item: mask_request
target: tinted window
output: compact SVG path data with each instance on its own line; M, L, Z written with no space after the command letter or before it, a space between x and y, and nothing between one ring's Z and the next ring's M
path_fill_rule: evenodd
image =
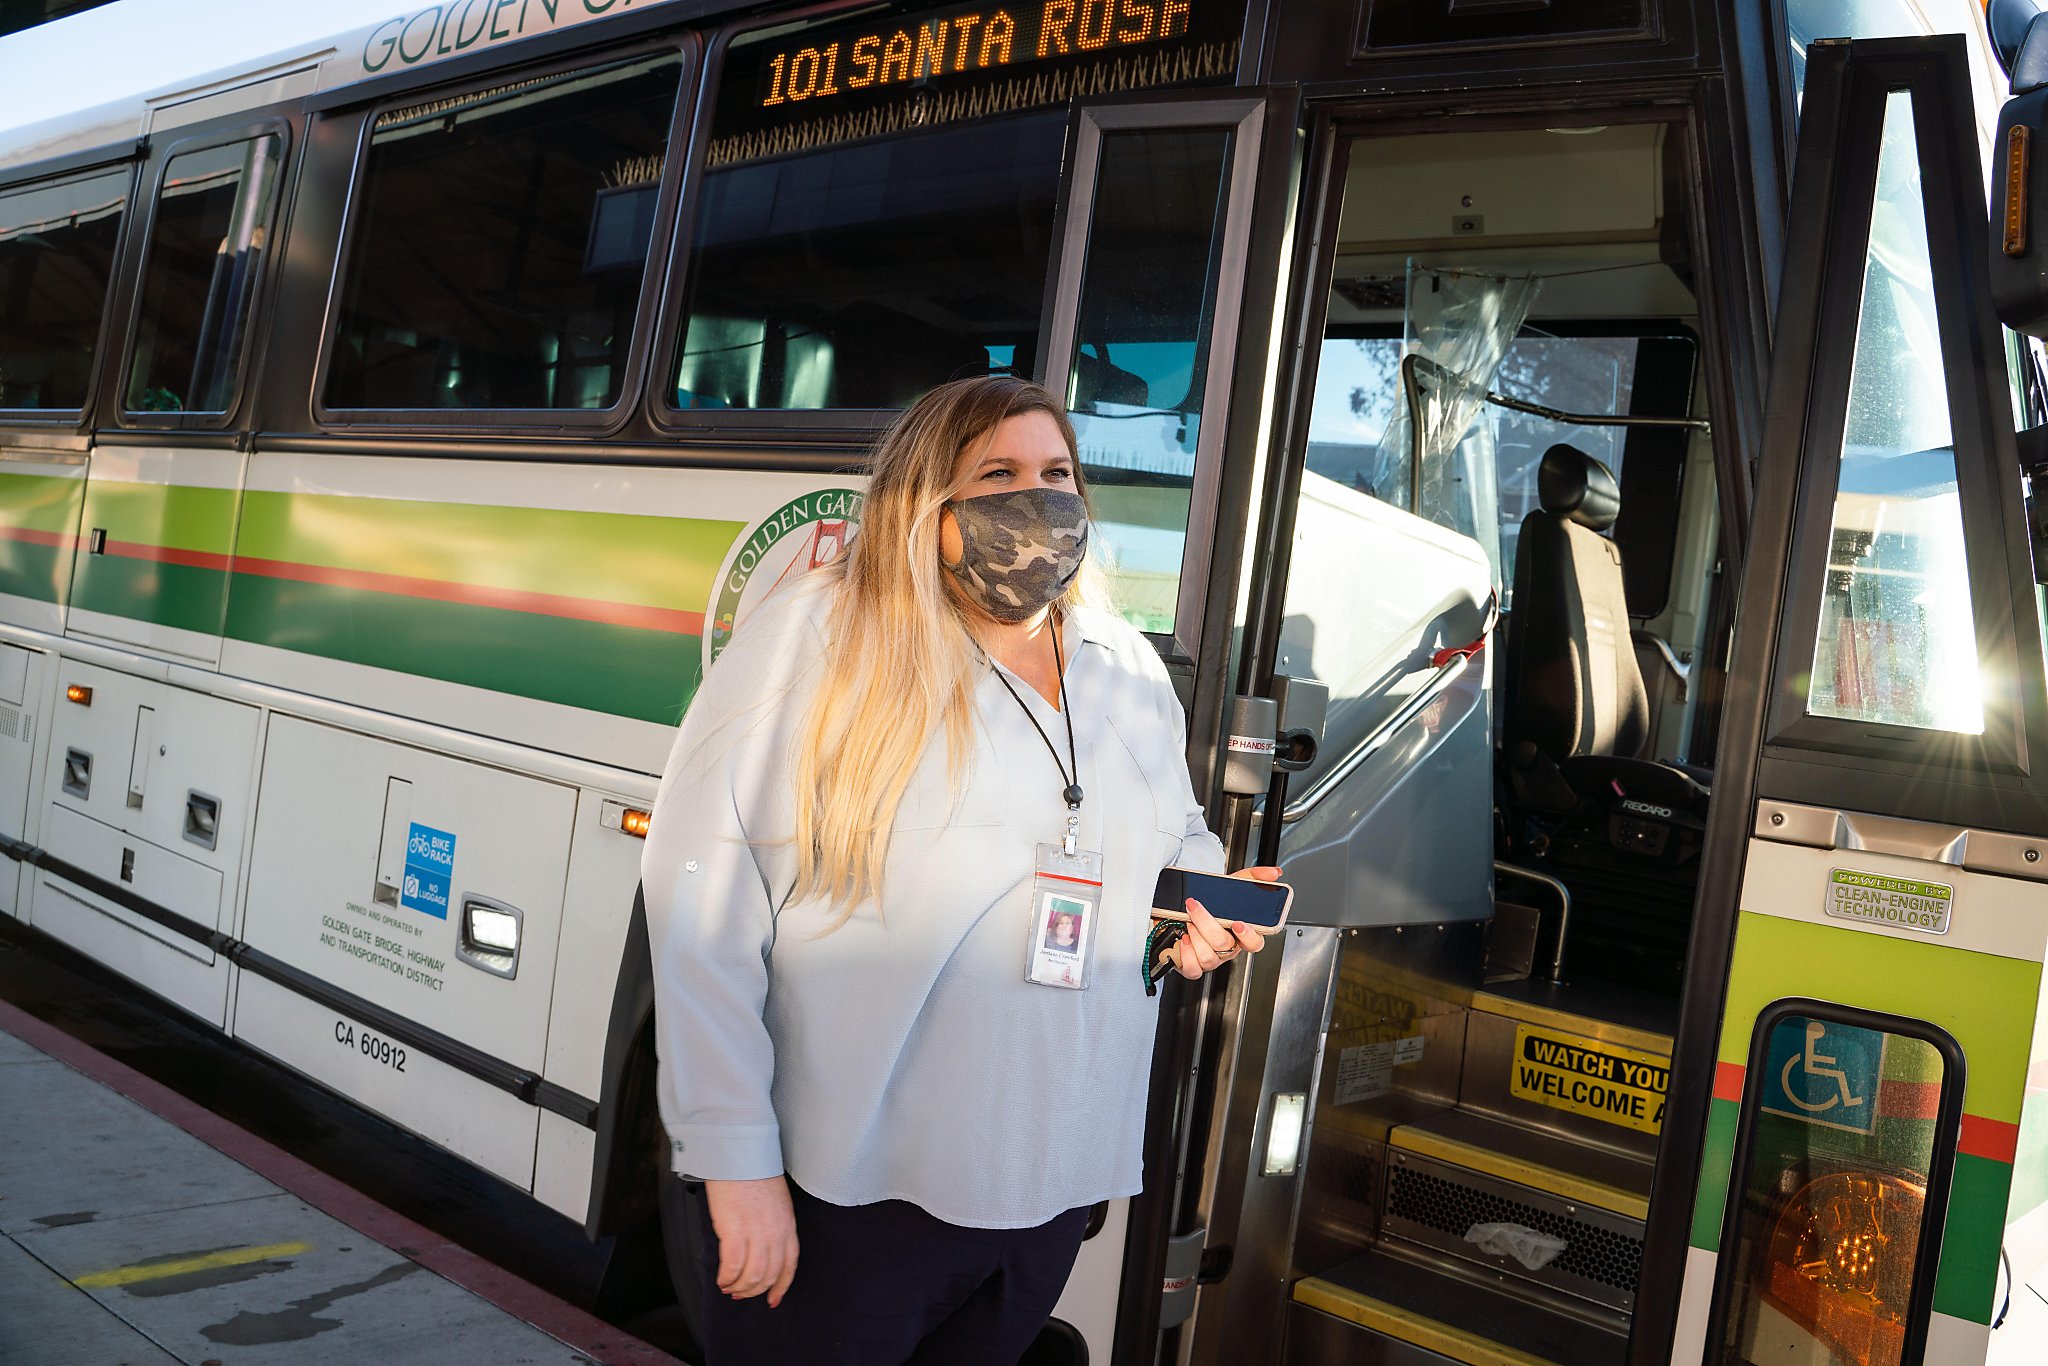
M168 165L152 226L125 405L133 411L223 411L232 399L246 340L245 332L267 248L281 143L274 135L175 156Z
M80 409L84 404L129 182L129 172L122 170L0 194L0 409Z
M1225 202L1233 140L1230 129L1175 129L1104 134L1076 324L1067 400L1095 508L1117 608L1130 623L1157 634L1173 631L1189 518L1222 250Z
M380 113L371 135L325 394L329 407L381 409L560 409L609 407L620 399L682 62L674 53L604 68L558 74Z
M882 408L906 406L926 389L952 378L1031 367L1036 351L1066 120L1057 113L962 126L713 170L701 189L690 312L675 376L675 404L682 408Z

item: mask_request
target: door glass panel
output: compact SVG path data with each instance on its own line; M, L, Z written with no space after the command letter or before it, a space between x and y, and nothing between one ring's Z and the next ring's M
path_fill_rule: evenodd
M1984 716L1959 497L1910 96L1896 91L1888 97L1829 553L1807 705L1811 715L1981 735Z
M223 412L233 396L243 351L245 327L265 255L281 139L267 136L179 155L169 161L153 225L126 399L129 411Z
M1218 128L1115 132L1104 134L1078 310L1067 397L1118 611L1141 630L1172 632L1187 531L1219 273L1233 131Z
M1920 1038L1795 1014L1772 1025L1762 1073L1749 1076L1745 1103L1755 1111L1748 1147L1736 1160L1746 1174L1725 1254L1734 1264L1733 1290L1715 1360L1729 1366L1790 1362L1856 1362L1866 1366L1896 1366L1903 1358L1908 1310L1917 1278L1934 1272L1918 1256L1947 1073L1941 1051Z

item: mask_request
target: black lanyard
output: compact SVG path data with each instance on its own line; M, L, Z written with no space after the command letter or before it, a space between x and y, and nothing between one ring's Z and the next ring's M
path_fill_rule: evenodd
M1062 795L1069 808L1068 830L1063 851L1071 856L1078 851L1079 813L1084 794L1078 782L1078 761L1070 706L1065 685L1063 656L1060 645L1061 622L1051 622L1062 715L1065 719L1069 749L1069 763L1062 763L1055 745L1029 707L1004 675L1003 671L991 661L992 672L1020 708L1045 745L1065 783Z

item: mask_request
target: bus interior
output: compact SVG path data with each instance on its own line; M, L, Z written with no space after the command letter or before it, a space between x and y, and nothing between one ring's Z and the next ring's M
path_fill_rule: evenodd
M1626 1347L1712 776L1718 680L1726 636L1717 482L1695 306L1693 232L1679 128L1655 121L1348 137L1334 153L1342 179L1276 672L1319 681L1330 693L1320 750L1288 788L1280 850L1302 919L1334 930L1325 971L1282 980L1267 1043L1264 1090L1311 1089L1301 1202L1292 1224L1288 1360L1366 1359L1360 1337L1422 1345L1449 1328L1555 1363L1619 1361ZM1283 1050L1321 1033L1320 1067L1291 1081ZM1249 1181L1241 1221L1261 1219Z

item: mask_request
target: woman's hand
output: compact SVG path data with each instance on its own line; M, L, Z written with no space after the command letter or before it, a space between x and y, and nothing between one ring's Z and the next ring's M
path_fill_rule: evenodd
M1213 917L1199 901L1189 898L1185 907L1188 914L1187 931L1167 952L1173 967L1186 979L1196 979L1234 957L1241 951L1257 953L1263 946L1265 936L1258 930L1239 921L1222 922ZM1261 866L1242 869L1231 876L1267 882L1277 881L1281 875L1279 867Z
M718 1289L736 1300L766 1293L771 1310L780 1304L791 1283L797 1265L799 1248L789 1187L784 1175L754 1180L706 1181L704 1185L713 1228L719 1242Z

